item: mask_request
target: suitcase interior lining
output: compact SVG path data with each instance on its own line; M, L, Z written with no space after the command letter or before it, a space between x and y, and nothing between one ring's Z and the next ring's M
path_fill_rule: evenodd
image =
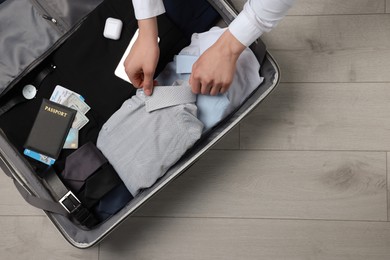
M84 23L73 35L47 58L27 75L12 89L1 98L0 102L4 103L11 98L20 94L24 85L31 84L38 73L51 64L55 65L56 69L48 75L39 87L37 97L15 107L0 117L0 127L14 147L23 155L24 145L34 121L43 98L49 99L55 87L59 85L72 90L82 95L91 109L86 115L90 121L79 131L79 147L88 142L96 143L99 131L103 125L115 111L119 109L123 102L135 94L136 88L114 75L114 71L137 27L132 10L131 2L127 0L117 0L113 1L105 1L91 13ZM167 63L173 60L173 56L190 43L190 38L185 36L183 32L169 19L167 14L163 14L158 17L160 44L160 57L156 72L156 76L164 69ZM105 21L109 17L114 17L122 20L124 24L120 40L115 41L104 38L102 34ZM65 160L74 150L64 148L53 166L58 173L64 169ZM28 164L38 176L46 170L47 166L30 158L23 156Z
M49 99L56 85L60 85L81 94L92 109L86 114L90 121L79 133L79 147L89 141L96 143L98 134L102 126L115 111L119 109L123 102L135 94L136 88L114 75L114 71L121 57L137 27L136 23L131 12L132 8L129 0L118 0L116 1L105 1L95 10L91 14L81 27L59 48L47 59L19 82L15 87L0 100L4 102L13 96L20 95L23 86L32 82L34 78L43 68L51 63L56 66L55 71L45 78L38 91L37 97L32 100L19 105L0 117L0 127L20 153L23 154L23 147L43 98ZM158 17L160 41L160 59L156 71L157 75L175 55L190 42L165 14ZM120 40L115 41L104 38L102 34L106 17L115 17L120 19L125 23ZM75 150L64 149L55 165L57 172L61 171L66 157ZM46 166L34 160L26 158L35 171L42 172Z
M61 85L83 95L86 101L91 107L91 111L86 114L90 121L80 132L80 146L88 141L96 142L97 136L102 126L109 117L121 106L123 102L134 94L135 89L114 75L114 71L135 30L135 25L131 12L132 8L128 0L105 1L90 14L88 18L78 30L59 48L25 77L10 91L4 96L0 100L2 102L20 93L24 85L29 84L42 69L52 63L57 66L56 70L45 79L35 99L18 106L0 117L0 127L5 133L14 147L22 154L24 150L23 146L30 130L43 97L49 98L56 85ZM239 109L240 111L217 126L214 131L205 136L165 175L153 186L141 193L119 212L92 230L85 230L63 216L46 212L48 216L70 243L81 248L88 247L105 236L143 203L169 182L177 176L176 172L181 172L190 166L208 146L222 134L231 129L226 129L233 121L237 121L242 114L267 93L271 86L275 86L276 74L275 69L276 65L268 60L262 66L262 75L265 76L265 81L252 97ZM160 60L156 71L157 75L173 57L184 47L191 42L166 15L162 15L158 18L161 49ZM105 17L115 17L121 19L125 25L119 42L102 38ZM23 158L34 171L38 173L44 171L47 166L23 156ZM56 164L59 172L63 166L64 160L73 150L64 150ZM218 25L222 25L221 21Z

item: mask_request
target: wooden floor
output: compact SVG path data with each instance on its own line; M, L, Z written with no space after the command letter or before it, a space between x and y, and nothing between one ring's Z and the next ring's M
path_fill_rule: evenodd
M189 170L160 193L97 246L86 250L75 249L65 241L42 212L27 205L20 197L8 178L0 173L0 260L36 259L40 260L69 259L91 259L108 260L137 259L142 260L225 259L354 259L390 259L389 185L388 176L390 155L390 0L297 0L296 5L278 27L264 37L270 51L281 65L282 83L264 102L220 143ZM241 8L243 0L235 2Z

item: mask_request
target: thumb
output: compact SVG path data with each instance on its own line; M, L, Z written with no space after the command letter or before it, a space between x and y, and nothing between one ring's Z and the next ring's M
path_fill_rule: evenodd
M148 96L150 96L152 94L153 86L154 86L153 73L147 72L149 73L145 73L144 71L144 77L142 86L145 94Z

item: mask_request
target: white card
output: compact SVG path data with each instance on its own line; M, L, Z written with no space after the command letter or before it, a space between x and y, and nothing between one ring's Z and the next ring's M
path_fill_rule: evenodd
M83 102L84 100L84 98L80 95L77 93L63 87L59 85L57 85L54 90L49 100L57 103L62 104L67 100L70 95L74 94L78 96Z

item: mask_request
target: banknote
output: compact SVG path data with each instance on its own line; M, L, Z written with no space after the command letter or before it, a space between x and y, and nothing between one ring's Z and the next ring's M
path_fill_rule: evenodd
M76 110L84 114L84 115L90 110L90 106L80 99L75 93L71 93L68 97L62 104L68 107Z
M72 128L79 130L89 122L89 119L85 115L90 109L89 105L85 103L85 101L83 97L77 93L61 86L57 85L50 98L51 101L64 105L73 109L77 111L76 116L72 125Z
M89 121L89 119L82 113L78 111L77 112L75 118L72 125L72 128L79 130L86 125Z

